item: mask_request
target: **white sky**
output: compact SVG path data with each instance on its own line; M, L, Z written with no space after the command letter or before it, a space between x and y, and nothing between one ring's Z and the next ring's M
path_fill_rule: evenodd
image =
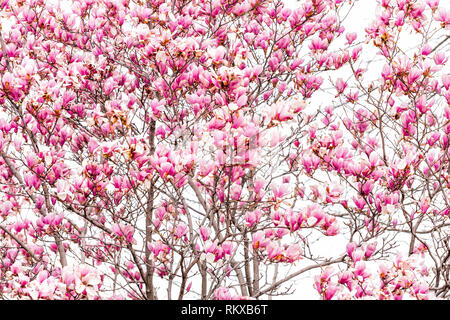
M356 32L358 35L358 40L362 40L365 36L365 32L364 30L375 18L377 0L359 0L355 5L344 24L346 27L346 32ZM320 298L313 286L314 279L307 273L296 278L295 283L297 289L294 295L290 296L281 296L280 299L309 299ZM320 242L320 249L324 256L332 256L345 250L346 241L344 239L338 240L339 236L337 237L331 237ZM314 101L320 104L331 104L327 96L317 96L317 93ZM379 72L379 68L371 68L366 76L373 74L373 79L376 79ZM286 2L289 7L294 8L303 1L286 0ZM308 265L312 262L300 262L293 270L300 268L303 264ZM7 29L8 24L4 24L2 28ZM414 41L410 41L413 48L415 45ZM447 0L441 0L441 3L450 1ZM317 270L313 272L317 274ZM280 270L280 272L287 270ZM54 0L56 3L58 0ZM375 52L373 54L375 57Z

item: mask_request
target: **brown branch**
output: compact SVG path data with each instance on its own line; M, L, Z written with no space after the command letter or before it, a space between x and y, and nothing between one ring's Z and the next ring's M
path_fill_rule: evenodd
M330 261L324 262L320 264L317 264L306 267L296 272L291 274L283 279L280 280L274 283L268 287L254 294L254 297L258 298L262 295L274 290L282 284L294 278L303 273L313 269L320 268L333 264L343 262L344 260L345 255L341 257Z
M24 243L18 238L13 234L6 228L4 226L0 225L0 229L1 229L6 233L23 248L37 263L38 261L39 263L40 259L36 257L32 251L27 247L25 243Z

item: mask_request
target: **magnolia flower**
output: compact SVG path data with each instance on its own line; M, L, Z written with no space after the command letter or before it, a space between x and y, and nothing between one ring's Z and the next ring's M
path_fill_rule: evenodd
M347 41L350 46L356 39L357 37L357 34L354 32L350 32L352 33L347 33L346 36Z
M166 53L164 51L160 50L161 51L158 51L155 57L156 61L162 63L166 63L167 59Z
M433 55L433 59L436 65L440 65L444 64L448 60L443 52L436 52L434 56Z
M200 257L201 262L202 261L206 261L206 262L211 264L214 263L216 257L215 254L214 254L210 252L206 253L202 253Z
M199 230L203 240L204 241L208 240L210 235L210 231L209 228L207 228L203 226L201 226Z

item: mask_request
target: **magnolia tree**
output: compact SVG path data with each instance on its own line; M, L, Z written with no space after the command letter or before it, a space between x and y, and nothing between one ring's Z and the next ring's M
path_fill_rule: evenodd
M450 298L450 141L450 86L449 63L445 51L450 43L450 8L436 0L380 0L371 19L357 26L350 17L376 1L313 0L285 3L280 0L77 0L55 1L31 0L1 0L0 67L0 298L9 299L264 299L311 290L311 298L334 299Z

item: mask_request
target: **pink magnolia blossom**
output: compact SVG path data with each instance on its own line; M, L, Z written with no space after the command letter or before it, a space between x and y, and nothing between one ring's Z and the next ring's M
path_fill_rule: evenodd
M328 1L304 0L289 5L286 1L127 1L69 0L61 6L50 6L43 0L0 1L4 23L0 38L0 217L0 295L6 299L262 299L291 292L283 289L305 285L301 281L311 279L319 299L427 299L448 297L449 272L446 253L445 221L449 215L450 80L445 49L450 20L448 2L435 0ZM366 10L370 19L355 22L359 10ZM423 42L412 49L411 42L418 37Z

